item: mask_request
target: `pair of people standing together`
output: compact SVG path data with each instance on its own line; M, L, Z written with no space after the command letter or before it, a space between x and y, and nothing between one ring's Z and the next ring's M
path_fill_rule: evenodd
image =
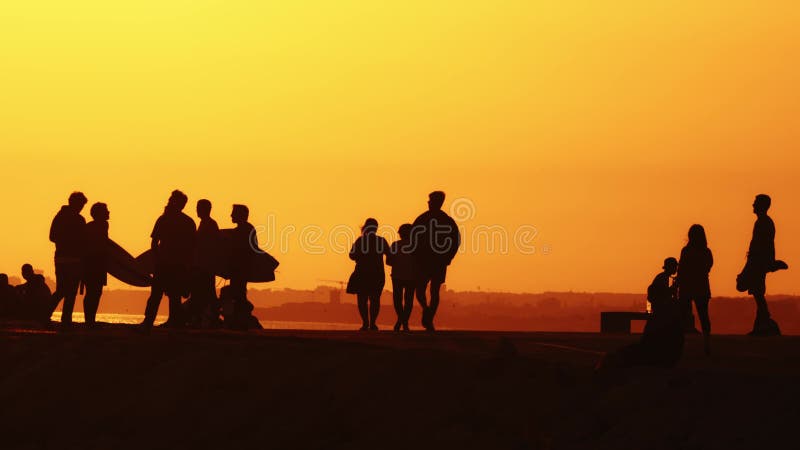
M356 262L356 267L348 282L347 292L357 296L358 309L362 320L361 330L378 330L376 323L380 308L380 297L385 284L384 257L392 269L393 302L397 318L394 331L409 331L409 322L415 295L422 309L422 326L429 331L435 331L434 318L440 302L440 289L446 278L447 268L456 254L460 245L460 233L454 220L441 209L445 199L445 192L435 191L429 194L428 210L420 215L412 224L403 224L399 229L400 239L390 246L385 239L377 235L378 221L372 218L367 219L349 254L350 259ZM430 288L430 302L427 295Z
M56 280L56 289L52 296L50 304L44 310L46 322L63 299L62 324L69 326L72 322L72 314L77 294L81 283L85 284L84 311L86 323L91 326L95 325L95 319L103 289L107 282L106 263L106 248L108 236L110 214L106 204L98 202L92 205L90 212L92 219L88 224L80 213L88 201L82 192L74 192L69 197L68 204L63 206L53 219L49 235L50 241L56 244L55 258Z

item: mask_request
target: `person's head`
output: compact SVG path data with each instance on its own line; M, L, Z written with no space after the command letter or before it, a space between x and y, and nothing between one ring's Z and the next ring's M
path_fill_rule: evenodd
M690 227L688 234L688 245L693 247L704 248L708 247L706 235L703 226L698 224L695 224Z
M678 262L676 258L672 257L669 257L664 260L664 264L663 266L664 272L670 275L674 275L677 271L678 267Z
M403 240L409 240L411 236L412 229L412 225L411 224L405 223L400 226L398 230L399 237Z
M753 210L755 214L760 215L766 214L769 209L771 205L771 199L768 195L764 194L758 194L755 198L753 205Z
M32 280L35 275L35 273L31 264L26 263L22 266L21 271L22 277L27 281L28 281Z
M429 210L440 210L444 202L445 198L445 193L442 191L434 191L429 194L429 198L428 203Z
M202 199L197 202L196 210L198 217L202 218L206 218L210 217L211 209L212 209L212 205L210 201L206 199Z
M247 206L239 204L234 204L232 208L231 216L232 222L238 224L247 223L249 216L249 209Z
M76 192L71 193L68 199L68 205L74 210L79 213L84 207L88 201L85 195L81 192L76 191Z
M182 191L178 190L173 190L168 201L167 208L176 211L182 211L188 201L188 197Z
M93 204L90 210L90 214L93 219L97 221L105 221L109 220L110 214L106 204L101 202L96 202L98 203Z
M0 273L0 287L7 287L9 284L9 280L8 275L4 273Z
M376 219L372 218L368 218L365 222L361 229L363 235L364 234L373 233L377 232L378 225L378 221Z

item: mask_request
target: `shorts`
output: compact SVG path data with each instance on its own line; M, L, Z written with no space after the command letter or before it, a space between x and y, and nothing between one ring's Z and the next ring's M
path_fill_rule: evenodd
M56 291L64 297L76 297L83 274L82 265L79 263L55 263L56 281Z
M156 269L153 282L154 286L160 289L170 297L188 297L190 289L189 269L183 266L171 265L162 265Z
M757 273L753 272L749 274L748 281L748 293L751 295L765 295L766 291L766 273L762 272Z
M446 281L447 265L429 265L425 266L419 266L419 282L426 284L429 282L433 284L442 284Z

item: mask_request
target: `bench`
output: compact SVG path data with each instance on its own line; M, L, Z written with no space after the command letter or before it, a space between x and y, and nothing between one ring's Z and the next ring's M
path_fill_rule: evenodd
M631 320L647 320L650 316L650 314L646 312L635 312L613 311L601 312L600 323L601 333L616 333L631 334Z

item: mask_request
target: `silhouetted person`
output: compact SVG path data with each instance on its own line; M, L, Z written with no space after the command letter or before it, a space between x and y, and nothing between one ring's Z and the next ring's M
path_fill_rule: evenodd
M671 277L678 271L678 261L673 257L665 259L662 272L658 274L648 288L648 299L651 304L651 315L647 321L640 341L622 348L618 351L610 353L597 365L597 369L618 367L649 366L672 367L679 361L683 351L684 342L683 323L683 309L676 299L677 284L670 284Z
M16 289L13 286L9 285L9 280L8 275L4 273L0 273L0 318L16 318L20 305L20 299Z
M184 324L181 314L181 297L188 294L189 271L192 264L195 252L196 230L194 221L182 211L188 200L187 196L179 190L174 190L171 195L163 214L157 219L151 237L151 247L154 253L155 261L154 275L150 295L148 299L143 325L146 329L152 326L156 317L162 297L165 293L169 299L169 317L164 326L169 327L180 327Z
M413 307L414 297L417 285L417 280L412 251L411 234L412 224L402 224L398 230L400 239L392 244L386 258L386 264L392 267L391 275L392 283L394 308L397 315L397 321L394 328L398 332L401 328L405 331L409 331L409 320Z
M16 287L18 293L21 299L19 311L18 310L19 318L31 320L35 319L39 319L47 312L51 312L51 293L43 275L36 274L30 264L24 264L21 269L21 275L26 282Z
M257 318L252 313L254 306L248 301L243 302L232 295L231 286L223 286L220 290L219 301L221 308L221 312L225 321L226 327L236 329L264 329Z
M196 208L197 214L200 220L197 231L197 242L192 273L192 282L190 316L189 320L192 325L199 326L209 326L219 321L219 308L216 295L215 270L216 261L219 256L220 234L217 222L211 216L212 203L206 199L202 199L197 202Z
M378 221L373 218L368 218L362 227L362 235L357 238L350 251L349 256L356 264L355 269L348 282L347 293L356 294L359 312L362 322L361 330L379 330L376 323L380 308L380 299L385 283L384 256L389 252L389 245L385 239L377 235Z
M239 204L234 204L232 208L231 219L236 226L231 232L231 255L229 292L233 303L233 324L226 319L226 326L238 329L245 329L249 328L252 306L247 299L247 289L248 275L255 253L259 247L255 227L248 222L249 216L249 207Z
M61 322L65 326L71 325L74 305L83 273L82 263L85 244L85 229L86 221L80 213L88 200L82 192L74 192L69 196L68 204L63 206L53 219L50 230L49 237L56 247L55 254L56 289L52 296L50 308L45 313L44 322L49 322L50 317L60 301L64 299Z
M688 234L688 242L681 252L676 280L678 285L679 293L679 302L685 309L685 331L697 333L695 326L694 316L692 312L692 302L694 302L701 325L704 337L704 346L707 354L710 350L709 346L711 326L709 315L709 303L711 296L709 277L709 273L713 265L713 256L711 251L708 247L706 235L703 226L696 224L690 227Z
M86 224L86 246L84 256L84 283L86 287L86 293L83 300L84 306L85 323L89 326L95 326L97 312L104 287L107 283L107 270L109 217L110 213L106 204L97 202L91 206L90 213L93 220Z
M435 191L429 194L428 211L422 214L414 221L412 231L412 239L416 266L418 270L417 298L423 310L422 325L429 331L434 331L434 319L440 300L440 289L446 278L447 267L455 256L460 245L460 232L454 220L441 209L445 198L445 193L441 191ZM430 284L430 305L427 301L426 294L428 284Z
M757 308L753 329L749 334L755 336L761 336L780 335L778 324L771 318L765 297L766 289L766 273L789 268L783 261L776 260L774 240L775 236L775 227L774 223L767 213L771 205L771 198L764 194L757 195L753 204L753 210L757 217L754 227L746 262L745 268L740 276L743 280L749 293L754 297Z

